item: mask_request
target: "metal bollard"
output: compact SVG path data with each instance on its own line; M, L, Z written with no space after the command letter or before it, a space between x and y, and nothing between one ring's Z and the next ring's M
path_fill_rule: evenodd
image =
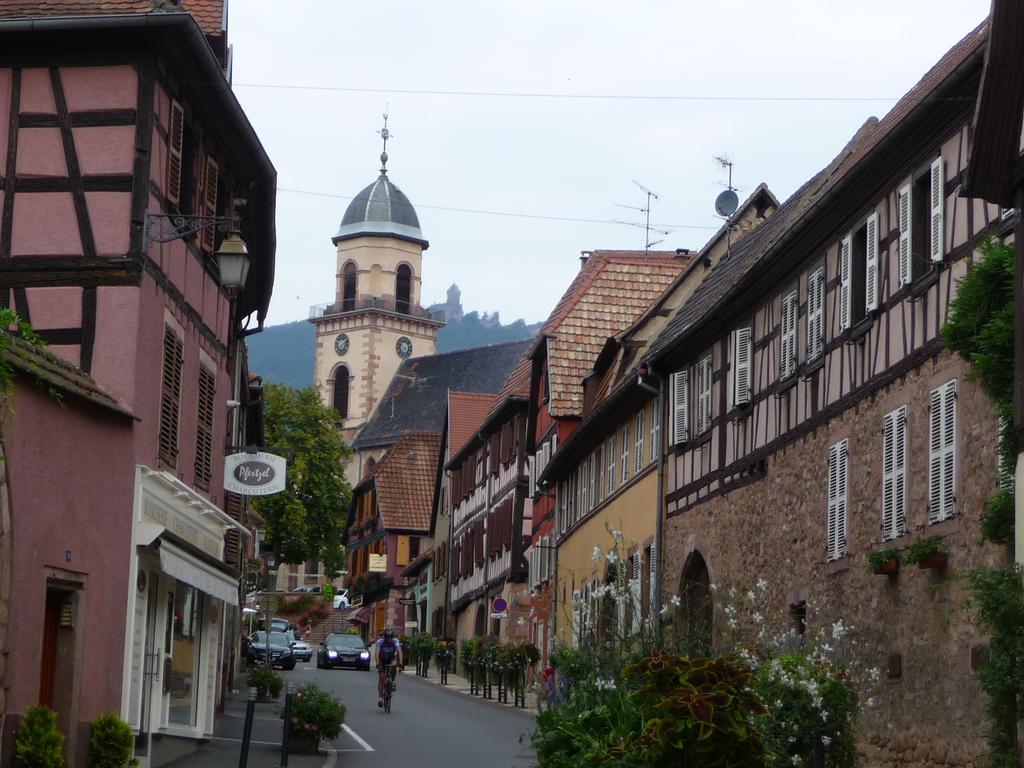
M286 691L283 718L283 728L281 750L281 757L280 768L288 768L289 762L289 743L291 720L291 709L293 694L293 684L290 682L286 684Z
M251 737L257 691L256 687L249 687L247 700L246 711L239 763L239 768L247 768L248 755Z

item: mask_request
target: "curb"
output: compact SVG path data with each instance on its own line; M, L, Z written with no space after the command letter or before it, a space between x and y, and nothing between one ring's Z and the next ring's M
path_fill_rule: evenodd
M470 693L468 689L457 688L449 685L443 685L430 678L423 678L413 674L410 678L456 695L460 695L489 705L494 706L534 719L536 716L536 712L529 708L520 708L507 704L502 703L494 699L486 699L481 696L477 696Z

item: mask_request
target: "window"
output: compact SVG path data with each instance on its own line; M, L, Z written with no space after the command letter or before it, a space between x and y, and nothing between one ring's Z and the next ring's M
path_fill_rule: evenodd
M783 296L781 302L780 338L779 379L784 381L796 373L797 365L797 325L799 310L799 296L795 287Z
M174 330L166 326L164 340L160 420L159 433L159 459L172 466L176 464L178 449L178 434L183 358L183 343Z
M712 355L709 353L699 361L698 367L698 433L703 434L710 429L712 422L712 381L713 377L712 360Z
M734 406L738 407L749 404L751 400L751 385L752 329L748 327L741 327L733 333L733 384Z
M636 414L634 461L635 459L634 469L634 473L638 473L642 471L644 464L644 457L645 415L643 409Z
M410 312L411 299L411 284L412 272L410 266L403 264L396 269L396 304L395 306L396 312L407 314Z
M882 487L882 523L883 539L888 540L901 536L906 532L906 437L907 407L903 406L885 415L883 423L883 464Z
M827 519L827 560L832 561L844 557L846 553L846 536L848 461L848 440L844 439L830 447L828 459L828 496Z
M944 216L945 199L944 186L944 162L941 157L934 160L929 167L916 174L912 183L899 190L900 264L901 285L920 278L930 271L933 264L942 262L945 255Z
M877 309L878 277L878 221L876 213L872 213L863 224L849 233L843 239L840 246L840 319L842 330L850 328L866 317L869 312Z
M608 439L607 458L607 496L611 496L615 489L615 478L616 474L615 469L616 456L615 449L615 438L614 434Z
M197 430L195 460L194 465L196 486L204 490L209 490L212 473L212 460L214 417L214 407L216 383L215 375L200 364L197 406Z
M824 353L824 316L825 268L823 264L808 274L807 323L807 354L806 358L808 362L815 360Z
M956 380L952 380L931 392L929 404L929 488L928 517L929 523L937 523L952 517L955 513L956 428Z
M175 581L175 590L168 593L168 612L167 621L169 629L165 635L171 639L164 651L170 655L170 663L164 683L169 693L168 723L189 726L195 725L199 686L195 684L199 677L203 620L202 593L181 581Z
M621 473L620 484L624 484L628 481L629 475L630 438L629 426L627 423L622 430L621 461Z
M684 370L671 374L669 386L670 394L670 441L672 445L678 445L684 443L689 439L688 398L688 370Z
M357 273L356 265L352 262L348 262L343 268L342 283L343 294L342 303L342 311L353 311L356 307Z
M346 419L348 415L350 380L348 369L344 366L339 366L335 371L334 377L332 403L333 407L338 413L342 419Z

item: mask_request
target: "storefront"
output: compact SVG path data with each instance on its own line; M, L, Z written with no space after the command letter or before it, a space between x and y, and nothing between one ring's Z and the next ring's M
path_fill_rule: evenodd
M126 631L125 673L122 694L122 716L136 731L136 755L143 767L161 765L198 747L198 741L211 738L221 676L224 630L230 612L238 610L238 573L223 562L224 533L231 527L245 530L220 509L171 474L141 467L137 469L132 545L131 589Z

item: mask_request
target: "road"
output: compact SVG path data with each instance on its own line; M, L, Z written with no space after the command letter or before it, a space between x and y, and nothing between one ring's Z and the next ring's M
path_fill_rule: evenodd
M300 663L294 671L284 672L285 681L300 685L311 682L339 697L347 707L346 728L333 744L323 743L322 749L337 750L338 765L344 768L402 768L406 766L458 768L528 768L535 764L535 754L529 744L534 719L524 712L444 689L407 673L399 674L390 716L376 706L376 673L350 670L317 670L314 664ZM219 721L214 742L204 752L174 763L181 768L232 768L237 765L244 723L245 701L244 693L228 702L224 716ZM252 768L274 768L279 765L279 747L281 731L280 705L260 704L257 709L248 765ZM331 760L331 754L318 757L291 756L290 768L319 768Z

